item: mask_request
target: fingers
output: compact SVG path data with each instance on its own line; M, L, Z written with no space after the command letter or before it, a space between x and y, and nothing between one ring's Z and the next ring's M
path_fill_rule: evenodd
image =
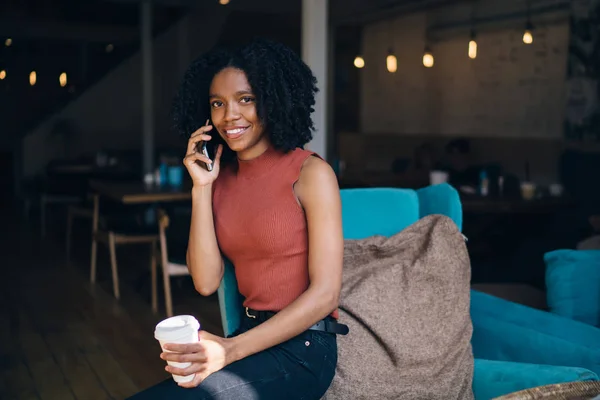
M193 353L204 352L204 347L199 341L194 343L170 343L164 344L163 349L169 352L182 353Z
M198 142L203 141L207 141L211 140L211 136L206 134L205 133L213 129L211 125L207 125L200 128L191 135L188 141L187 153L190 154L196 151L196 147Z
M220 161L223 150L223 145L221 144L219 144L215 155L215 166L220 166Z
M205 163L212 164L213 162L211 159L205 156L201 153L191 153L185 156L184 161L183 160L184 165L188 166L196 162L196 161L200 161Z
M177 353L163 352L160 356L163 360L177 362L206 362L207 358L205 354L203 349L199 351L192 353Z
M172 374L183 376L185 376L201 372L205 370L205 364L197 363L192 363L189 367L183 368L179 368L172 366L166 366L165 369L168 372Z
M211 125L204 125L198 129L190 135L190 139L198 137L200 135L209 136L207 135L203 135L207 132L213 129L213 126Z
M194 388L200 385L205 378L206 378L205 374L197 373L191 382L182 382L178 383L179 386L185 388Z

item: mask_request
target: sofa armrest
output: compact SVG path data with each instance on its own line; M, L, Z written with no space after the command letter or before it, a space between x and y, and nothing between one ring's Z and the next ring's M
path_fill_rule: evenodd
M221 283L218 289L218 297L221 317L224 336L226 337L230 335L238 329L241 321L242 296L239 294L237 282L233 265L227 260L225 260L224 273Z
M471 295L471 316L473 324L472 344L475 357L481 359L576 367L585 368L600 375L600 329L595 327L505 300L472 290Z
M555 366L499 361L476 359L474 367L473 389L475 400L481 400L492 399L496 397L526 389L551 384L579 381L599 380L598 374L583 368Z
M463 219L462 206L458 191L453 187L447 183L433 185L422 188L416 191L419 201L419 217L421 218L428 215L435 214L445 215L454 221L460 231L462 231Z

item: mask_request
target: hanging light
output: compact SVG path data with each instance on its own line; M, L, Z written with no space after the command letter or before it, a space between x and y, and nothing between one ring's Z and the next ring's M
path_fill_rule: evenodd
M472 30L468 47L468 57L474 60L477 56L477 47L478 47L476 39L476 35L475 30Z
M221 5L225 5L229 4L230 0L219 0L219 2Z
M528 18L523 36L523 42L526 44L532 44L534 39L533 38L533 26L530 20Z
M356 56L354 60L354 65L355 67L360 69L364 67L365 66L365 62L363 58L360 56Z
M423 65L427 68L429 68L433 67L434 63L434 58L433 54L431 50L427 45L426 47L423 56Z
M67 74L66 72L62 72L59 77L59 83L61 87L65 87L67 84Z
M37 75L35 70L34 70L30 72L29 78L29 82L31 86L34 86L36 84L37 80Z
M7 38L5 41L5 45L6 47L10 47L12 44L12 38Z
M387 70L391 73L395 73L397 70L397 59L395 55L394 56L393 51L390 47L388 54L386 58L386 64Z
M6 74L7 75L5 70L1 70L0 73L0 80L4 80L6 78Z

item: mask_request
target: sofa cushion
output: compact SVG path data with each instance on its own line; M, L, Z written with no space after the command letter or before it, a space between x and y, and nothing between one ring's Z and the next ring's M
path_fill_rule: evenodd
M600 329L593 326L559 316L552 313L535 309L473 290L471 294L471 316L473 324L473 351L476 358L551 365L581 367L600 375Z
M419 217L419 200L414 190L390 188L372 188L370 189L346 189L341 191L343 231L344 239L361 239L375 235L391 236L417 221Z
M445 216L433 215L422 219L392 237L376 236L361 240L347 240L345 244L343 282L340 300L340 320L349 326L350 334L338 337L339 359L335 378L326 396L326 400L339 399L472 399L473 359L470 342L472 329L469 312L470 263L463 238L454 222Z
M531 388L552 384L580 381L595 381L599 379L596 374L586 369L573 367L565 367L501 361L497 361L476 359L473 390L476 399L489 399Z
M600 250L557 250L545 254L547 299L550 312L595 326L600 326Z

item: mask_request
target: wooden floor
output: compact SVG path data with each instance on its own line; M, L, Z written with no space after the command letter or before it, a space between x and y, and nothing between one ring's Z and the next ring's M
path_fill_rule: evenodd
M120 268L122 298L119 302L113 298L108 271L107 249L99 247L99 282L93 286L89 282L89 233L86 221L82 222L77 235L75 258L69 267L65 264L64 242L58 228L42 241L39 237L35 225L4 216L0 237L0 399L84 400L105 399L123 399L170 376L164 370L164 362L159 358L160 348L153 336L153 328L164 316L151 313L146 266L147 253L144 248L119 248L118 255ZM203 328L221 335L218 305L215 297L203 298L194 292L188 277L173 283L175 314L193 314L200 320Z

